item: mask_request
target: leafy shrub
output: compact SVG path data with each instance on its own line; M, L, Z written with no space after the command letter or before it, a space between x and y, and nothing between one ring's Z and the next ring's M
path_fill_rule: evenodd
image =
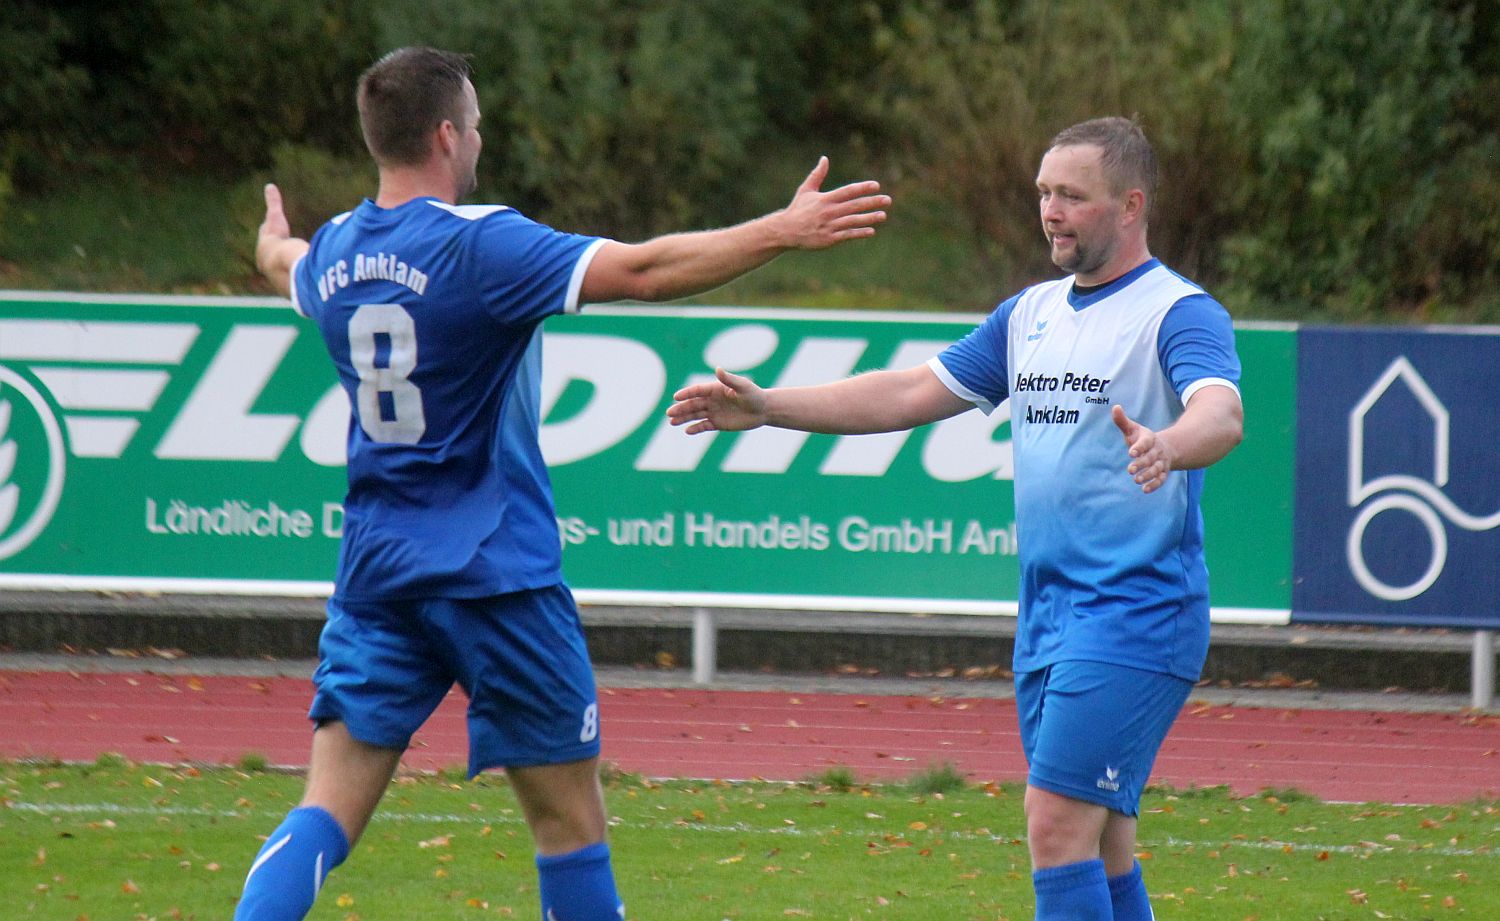
M1151 0L1087 0L1061 5L1041 0L980 0L967 4L915 0L879 25L876 44L881 59L870 104L885 116L906 172L947 200L984 249L1004 291L1057 274L1041 241L1033 179L1049 140L1059 129L1089 118L1111 114L1139 117L1158 152L1163 174L1161 201L1152 221L1153 241L1176 268L1195 274L1212 260L1212 240L1222 212L1222 179L1234 163L1223 127L1223 76L1229 64L1230 23L1224 6Z
M766 87L795 85L802 71L792 50L806 20L797 5L777 0L503 0L480 7L457 0L436 3L390 0L380 21L387 46L424 43L472 53L487 142L479 176L484 197L506 201L565 229L633 237L743 216L737 191L741 176L752 167L757 144L773 133Z
M143 90L153 96L153 113L166 154L178 162L211 164L219 169L235 171L265 166L271 147L281 140L316 146L338 153L352 153L360 149L353 89L358 75L374 58L376 35L370 4L351 0L269 0L250 4L221 0L154 0L168 34L145 55L147 70Z
M1236 134L1248 144L1249 168L1239 188L1239 220L1224 242L1226 276L1276 313L1362 319L1391 302L1414 302L1430 295L1431 253L1422 248L1423 233L1441 196L1440 178L1457 139L1452 121L1455 103L1469 81L1459 53L1468 31L1467 21L1423 0L1373 0L1355 5L1321 0L1259 0L1246 5L1229 83Z
M5 153L4 173L8 189L14 177L40 176L56 163L56 146L69 135L68 125L78 114L90 81L88 71L63 57L74 32L60 13L32 0L19 0L0 6L0 152Z
M247 271L254 271L254 246L258 228L264 217L264 183L275 182L281 192L292 234L307 239L330 218L356 207L363 198L376 196L377 182L374 164L367 158L355 159L336 156L318 148L282 142L272 150L270 171L241 183L235 188L232 205L234 219L229 243L240 256Z

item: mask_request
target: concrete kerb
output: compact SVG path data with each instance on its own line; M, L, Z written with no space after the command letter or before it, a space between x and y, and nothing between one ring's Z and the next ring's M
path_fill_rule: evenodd
M987 680L1007 677L1016 623L1009 617L720 609L704 613L690 608L613 607L590 605L581 608L592 655L601 669L682 674L690 665L698 684L720 685L719 675L766 675L768 682L784 684L794 675L816 680L872 678L946 683L957 678L964 687L1010 682ZM152 650L202 659L296 660L313 658L324 615L321 599L103 593L0 592L0 648L15 653L94 653L102 662L112 650L152 658ZM1338 627L1214 625L1203 689L1240 694L1260 690L1308 693L1335 691L1375 692L1388 699L1401 690L1442 697L1466 694L1480 669L1471 667L1474 638L1465 632ZM712 664L704 670L703 620L712 622Z

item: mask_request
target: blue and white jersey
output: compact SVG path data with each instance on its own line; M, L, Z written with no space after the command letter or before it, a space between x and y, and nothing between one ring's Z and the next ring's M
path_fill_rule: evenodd
M1127 472L1129 460L1124 438L1111 419L1111 405L1119 403L1134 420L1157 431L1178 420L1188 399L1203 386L1224 385L1237 391L1240 371L1228 312L1202 290L1153 259L1112 282L1080 296L1070 278L1038 284L1005 301L976 329L928 363L953 392L989 413L1008 398L1015 463L1015 500L1021 573L1020 608L1014 668L1029 672L1065 660L1098 660L1197 680L1208 645L1208 583L1199 500L1204 471L1172 471L1161 488L1145 495Z
M348 437L348 489L335 597L352 601L442 597L483 597L561 582L559 539L549 481L538 443L542 319L577 309L583 276L602 239L559 233L503 206L457 206L422 197L388 210L368 200L320 228L292 272L292 305L316 322L353 408Z

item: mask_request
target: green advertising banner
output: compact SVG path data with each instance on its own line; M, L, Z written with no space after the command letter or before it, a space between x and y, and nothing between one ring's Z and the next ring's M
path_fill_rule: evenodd
M582 601L858 610L1014 612L1018 581L1008 414L971 412L914 432L852 437L817 436L774 430L686 437L662 415L674 390L722 365L778 386L822 382L864 370L921 363L974 326L978 316L622 306L551 319L544 335L542 444L552 472L568 579ZM340 533L347 406L314 328L279 301L199 298L116 298L0 293L0 586L320 595L330 589ZM1245 444L1210 474L1205 500L1217 619L1285 622L1290 596L1295 337L1290 328L1239 329L1247 420Z

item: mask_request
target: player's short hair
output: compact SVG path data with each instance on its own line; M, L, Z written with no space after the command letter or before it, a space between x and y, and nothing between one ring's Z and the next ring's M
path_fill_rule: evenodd
M1116 116L1091 119L1064 129L1052 139L1051 148L1087 145L1099 146L1102 150L1101 165L1114 193L1119 195L1132 188L1139 188L1145 195L1148 215L1154 204L1157 182L1157 163L1154 151L1137 121Z
M425 161L429 153L431 134L445 121L450 121L461 130L467 130L464 88L472 70L465 55L427 47L404 47L388 53L364 72L358 82L356 99L365 143L377 163L383 165L414 165Z

